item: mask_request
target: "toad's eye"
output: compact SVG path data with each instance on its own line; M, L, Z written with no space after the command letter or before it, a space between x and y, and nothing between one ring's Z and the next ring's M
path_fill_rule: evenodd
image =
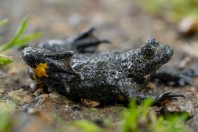
M141 51L144 57L144 58L148 59L152 58L155 54L155 50L153 45L149 44L147 44L141 48Z

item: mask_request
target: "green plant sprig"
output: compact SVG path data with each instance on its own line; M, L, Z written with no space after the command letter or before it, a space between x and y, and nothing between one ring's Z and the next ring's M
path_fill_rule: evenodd
M0 55L0 66L1 66L11 63L13 61L12 57L4 56L5 55Z
M0 53L13 47L21 47L27 44L28 42L33 40L36 39L41 36L41 33L37 32L27 35L23 36L24 33L27 27L28 23L28 19L26 17L22 22L20 26L18 28L11 40L5 43L0 46Z
M129 106L129 109L124 110L123 113L123 121L121 127L123 132L133 131L134 132L142 131L155 132L186 132L190 130L185 126L185 124L184 123L188 116L188 114L186 113L181 113L181 115L173 115L159 116L159 117L155 114L151 114L149 118L148 115L149 115L149 111L148 109L151 105L153 101L151 99L147 99L143 101L141 105L139 106L136 105L136 101L133 99L132 99Z
M0 45L0 54L3 52L12 48L15 47L19 48L24 46L31 41L36 39L40 37L41 35L41 33L39 32L31 33L33 34L24 35L24 33L27 28L28 22L28 18L25 18L19 26L16 31L13 37L7 42ZM11 57L8 57L4 55L0 55L0 67L1 66L11 63L13 61ZM6 24L8 21L9 20L5 19L1 21L0 22L0 27Z
M7 23L9 21L6 19L2 19L4 20L0 21L0 27L1 27Z

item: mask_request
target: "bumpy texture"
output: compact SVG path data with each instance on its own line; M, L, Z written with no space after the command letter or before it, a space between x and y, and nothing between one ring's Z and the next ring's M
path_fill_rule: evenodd
M138 102L146 98L150 97L154 99L154 103L157 105L167 99L170 99L176 97L182 97L182 95L175 95L170 93L166 93L159 96L155 96L149 95L141 90L145 88L145 87L151 77L159 67L168 62L171 58L173 54L173 50L169 46L161 44L154 39L149 39L141 48L124 52L120 51L114 52L103 52L92 54L74 54L70 51L59 53L49 51L51 50L28 47L22 50L22 57L25 62L30 66L29 71L30 77L38 82L47 85L47 91L50 92L54 90L69 97L73 100L87 99L100 102L101 104L122 103L128 102L133 96Z

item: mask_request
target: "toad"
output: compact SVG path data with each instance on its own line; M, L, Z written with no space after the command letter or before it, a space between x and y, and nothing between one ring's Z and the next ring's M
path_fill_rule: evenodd
M168 62L171 58L173 54L173 50L167 45L161 44L154 39L149 39L143 46L137 49L126 51L122 51L102 52L91 54L79 54L72 51L58 52L53 52L47 49L39 48L27 47L22 50L22 57L29 67L29 73L30 77L40 83L45 85L48 92L57 91L75 101L81 100L82 98L99 102L101 104L124 103L128 103L131 98L135 98L139 103L146 98L153 98L154 102L154 105L161 105L170 100L179 97L183 97L183 95L171 93L164 93L160 95L154 95L144 92L145 87L152 76L162 65Z

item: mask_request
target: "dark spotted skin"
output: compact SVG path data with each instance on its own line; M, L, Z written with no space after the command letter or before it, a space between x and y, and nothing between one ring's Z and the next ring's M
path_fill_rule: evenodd
M29 65L30 69L30 76L35 74L32 69L36 68L37 64L44 63L48 65L46 69L47 77L44 76L40 78L36 77L36 81L44 84L48 87L48 91L55 90L69 97L73 100L79 100L85 98L91 100L100 102L100 104L127 103L130 99L134 97L137 101L141 102L144 98L154 98L154 105L159 105L165 100L169 100L176 97L180 97L184 96L170 93L166 93L159 96L149 95L148 93L142 92L148 82L157 69L170 60L173 54L173 50L169 46L161 44L154 39L150 39L139 49L132 50L125 52L121 51L109 52L103 52L92 54L74 54L70 51L59 53L52 52L48 50L36 48L28 47L22 50L22 57L25 62Z

